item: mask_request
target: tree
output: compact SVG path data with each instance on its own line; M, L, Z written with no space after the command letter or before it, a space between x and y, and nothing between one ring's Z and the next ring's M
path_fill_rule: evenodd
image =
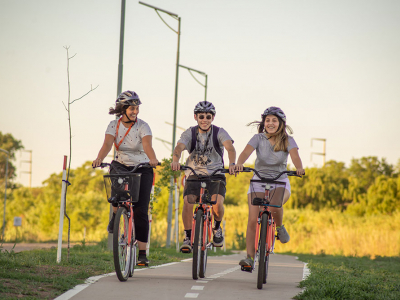
M14 179L16 175L15 173L16 169L14 165L10 162L15 158L15 152L19 150L24 148L21 141L15 139L10 133L4 134L0 131L0 149L8 151L10 156L8 162L8 180ZM7 154L0 152L0 185L4 184L6 166ZM13 188L10 184L9 186Z

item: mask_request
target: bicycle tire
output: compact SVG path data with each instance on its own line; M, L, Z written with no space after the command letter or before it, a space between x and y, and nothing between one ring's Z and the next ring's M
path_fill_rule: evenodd
M268 219L268 215L265 213L262 214L261 224L260 237L259 241L260 241L259 245L260 249L259 254L258 275L257 280L257 287L258 289L262 289L264 281L264 272L266 272L266 241L267 235Z
M199 276L200 265L201 249L202 242L203 228L203 209L199 208L196 213L196 217L194 237L193 246L193 252L192 273L192 279L197 280Z
M134 273L134 269L136 265L137 261L137 247L135 243L134 243L136 239L134 226L132 226L131 243L131 247L130 245L131 251L131 261L129 273L129 277L132 277Z
M114 265L117 277L121 281L125 281L128 279L130 272L130 268L132 256L130 244L129 246L128 241L128 237L129 225L128 210L124 207L120 207L117 212L115 218L113 233L113 249Z
M210 240L209 231L209 229L212 225L210 214L209 211L206 219L207 221L203 223L206 224L205 229L206 230L205 235L205 239L204 243L205 247L204 252L202 249L201 251L200 264L199 277L201 278L205 278L206 271L207 265L207 257L208 251L207 247L206 247ZM204 231L204 227L203 225L203 229Z

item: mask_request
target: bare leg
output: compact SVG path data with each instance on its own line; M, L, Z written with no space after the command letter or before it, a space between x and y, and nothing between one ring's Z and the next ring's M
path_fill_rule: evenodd
M224 201L224 197L216 194L212 196L212 201L215 201L217 198L217 202L214 206L213 204L213 209L214 219L217 221L222 221L222 219L224 215L224 207L223 205ZM215 197L219 196L218 197L218 198Z
M184 229L184 230L188 230L192 229L193 210L194 205L189 203L188 202L188 196L185 196L184 198L184 202L182 212L182 218Z
M258 215L260 208L259 206L255 206L251 204L251 201L252 197L257 197L262 198L264 197L264 193L251 193L253 194L248 194L248 198L249 212L248 222L246 234L246 242L247 254L254 258L255 252L255 238L257 222Z
M270 211L272 212L272 215L276 224L276 226L281 226L283 223L283 205L279 208L274 207L270 207ZM283 202L284 205L287 202L290 196L290 194L288 190L286 188L284 191ZM280 197L278 194L277 197ZM273 203L273 198L272 201ZM282 195L281 193L280 195Z

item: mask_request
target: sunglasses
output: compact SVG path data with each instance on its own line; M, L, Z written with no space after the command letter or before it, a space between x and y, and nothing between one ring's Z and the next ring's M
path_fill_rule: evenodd
M198 118L202 120L205 118L208 120L211 120L212 118L212 116L210 115L204 116L206 115L199 115Z

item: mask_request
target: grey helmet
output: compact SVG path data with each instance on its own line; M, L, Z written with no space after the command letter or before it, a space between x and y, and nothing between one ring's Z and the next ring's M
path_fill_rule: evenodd
M217 114L216 113L216 110L214 106L211 102L205 101L201 101L195 106L194 111L195 114L200 113L210 113L213 115Z
M126 91L121 93L118 97L116 101L116 105L117 104L132 106L137 106L141 104L141 102L138 95L133 91L128 90Z
M261 116L262 117L269 115L273 115L277 116L283 120L285 123L286 121L286 116L284 112L278 107L271 106L265 110Z

